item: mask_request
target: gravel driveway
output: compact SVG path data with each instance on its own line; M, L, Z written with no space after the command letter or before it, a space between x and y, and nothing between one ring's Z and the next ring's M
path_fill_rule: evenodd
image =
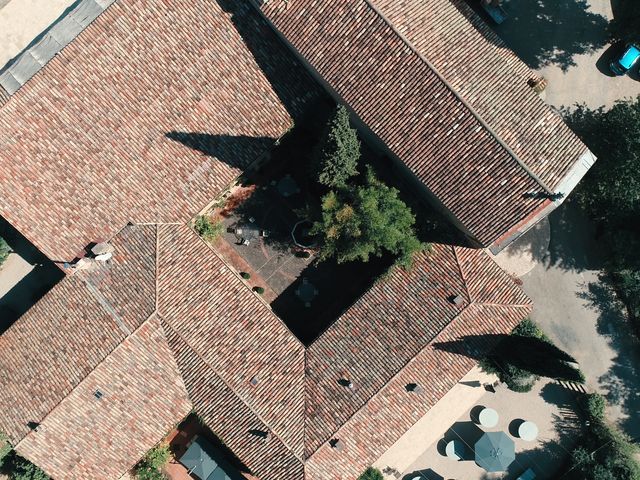
M609 419L618 423L632 437L640 442L640 345L623 315L621 306L607 287L599 278L602 261L601 250L595 234L588 221L574 205L567 203L550 215L551 237L549 248L536 247L532 253L537 262L536 268L522 277L524 289L534 302L533 318L558 345L576 358L587 378L587 384L590 390L599 392L606 396L610 404L607 412ZM528 245L539 245L526 236L522 240L521 248L526 250Z

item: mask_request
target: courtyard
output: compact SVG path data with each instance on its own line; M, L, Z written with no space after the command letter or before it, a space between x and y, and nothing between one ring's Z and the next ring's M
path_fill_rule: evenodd
M305 344L309 344L337 318L356 299L370 287L373 281L388 269L394 260L390 257L373 258L368 262L351 262L339 264L333 260L317 261L317 239L308 234L312 216L308 206L313 200L303 185L303 181L297 180L289 173L280 173L260 183L237 188L227 200L226 206L220 213L225 230L214 248L244 277L254 290L264 289L261 295L295 335ZM282 188L283 184L292 186L291 191Z
M537 479L553 479L579 436L582 421L577 412L577 392L570 386L547 380L540 380L529 393L517 393L498 386L495 392L485 388L485 383L465 378L411 430L392 447L376 464L385 474L385 478L432 480L455 479L473 480L490 479L505 479L514 480L530 469ZM506 471L489 473L475 462L475 443L487 432L503 432L507 443L514 442L515 459L508 462ZM524 440L521 427L525 421L537 425L537 434L534 439ZM481 413L487 409L492 410L498 415L494 426L483 425ZM454 442L459 459L447 454L447 447ZM482 374L475 372L476 377ZM434 429L434 425L442 427Z

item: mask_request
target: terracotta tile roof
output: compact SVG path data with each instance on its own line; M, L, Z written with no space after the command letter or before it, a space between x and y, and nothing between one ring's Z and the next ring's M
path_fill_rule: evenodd
M90 242L111 238L129 219L135 223L185 221L202 209L252 162L268 152L273 140L279 137L291 126L291 116L300 111L305 100L317 93L317 87L255 10L248 7L228 13L216 2L204 1L118 0L4 104L0 96L0 162L2 166L0 212L51 259L69 261ZM210 156L181 143L179 133L193 135Z
M42 420L39 428L26 436L16 447L17 452L40 465L55 479L117 479L152 447L191 410L191 404L159 321L153 316L119 345L67 396ZM96 398L96 392L100 392L101 398Z
M274 0L262 3L262 11L297 51L382 142L389 148L475 238L485 245L490 244L542 207L545 201L526 194L553 189L588 150L526 85L526 67L511 54L501 52L502 46L494 48L448 0L437 0L436 5L426 8L422 2L407 0L398 2L359 0L342 0L331 2ZM448 41L447 33L459 33L455 42ZM474 55L468 55L467 48L473 48ZM468 38L468 42L460 42L459 37ZM508 79L512 66L516 71Z
M307 414L306 453L309 478L324 478L310 474L317 466L323 471L335 472L335 478L354 478L371 462L377 458L475 365L469 358L435 349L438 342L481 333L507 333L530 312L530 301L516 284L482 251L435 244L432 253L420 256L410 272L398 269L370 289L318 339L307 349ZM404 403L408 393L404 387L409 383L418 383L425 388L416 402ZM330 438L345 439L345 452L336 452L326 445ZM479 342L475 347L475 357L492 348L490 342ZM353 382L352 390L339 384L340 378ZM459 306L451 298L458 295L462 298ZM405 417L405 409L414 413Z
M550 188L555 188L576 161L587 149L560 118L526 83L531 79L537 77L504 43L487 24L462 0L434 0L427 9L420 0L372 0L376 7L413 46L419 52L427 58L435 68L490 126L496 133L533 172Z
M157 311L195 355L208 365L231 390L268 428L298 458L302 458L304 427L304 347L264 302L246 286L244 282L226 266L220 258L186 226L165 226L160 229L158 285L160 300Z
M175 224L155 226L127 226L111 241L116 253L108 264L69 275L0 337L1 388L0 393L0 424L21 452L58 478L110 478L131 466L191 405L211 428L260 479L352 479L396 440L453 386L475 363L462 352L469 347L477 357L492 346L490 340L465 339L470 335L508 332L530 312L530 301L483 251L440 245L418 257L412 271L395 269L354 303L307 350L254 292L188 226ZM91 396L99 389L106 399L125 399L138 407L124 410ZM419 401L407 396L406 383L419 383L423 388ZM438 342L461 341L460 352L438 348ZM341 453L327 445L332 438L339 438L346 445ZM106 438L120 447L108 449L101 442ZM340 385L341 378L353 381L354 389ZM43 425L37 432L30 431L29 422ZM458 305L450 299L456 294L462 298ZM96 473L107 463L104 477Z
M134 330L155 311L155 226L142 227L125 227L113 241L116 251L109 266L66 277L47 294L0 337L0 409L0 427L15 443L30 431L29 422L38 422L64 398Z

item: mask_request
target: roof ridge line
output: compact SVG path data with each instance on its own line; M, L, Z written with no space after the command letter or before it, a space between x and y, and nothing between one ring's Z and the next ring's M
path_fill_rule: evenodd
M330 434L328 438L332 437L349 423L364 408L394 379L419 355L438 337L470 307L475 304L471 302L460 310L451 320L438 331L428 343L421 348L419 350L415 355L410 358L379 388L356 410L335 430ZM307 458L311 458L322 446L327 440L325 439Z
M506 304L487 302L474 302L474 305L478 306L497 307L503 307L524 308L529 308L533 305L531 304Z
M145 320L141 322L139 326L133 330L130 334L126 336L109 351L89 372L65 395L46 413L38 423L38 425L42 425L47 418L51 415L53 411L57 409L63 401L67 399L74 391L80 387L95 370L100 366L118 349L129 339L134 335L155 316L159 318L156 311L153 311ZM17 442L15 446L16 447L31 435L37 432L37 428L30 431Z
M415 47L393 24L374 4L372 0L362 0L367 6L381 18L384 22L418 58L426 64L447 88L470 112L482 126L486 130L492 135L495 139L531 178L543 188L549 194L555 193L528 167L502 139L484 120L480 115L453 87L428 59L418 51Z
M304 464L304 460L298 457L294 450L275 431L267 421L247 403L244 397L237 392L236 389L232 388L229 384L207 360L197 351L190 344L171 324L166 318L159 313L157 313L157 317L162 321L164 321L174 334L203 362L230 391L234 395L262 422L268 427L273 434L291 453L297 460ZM174 360L177 362L175 355L173 355ZM182 379L184 383L184 378L181 373Z

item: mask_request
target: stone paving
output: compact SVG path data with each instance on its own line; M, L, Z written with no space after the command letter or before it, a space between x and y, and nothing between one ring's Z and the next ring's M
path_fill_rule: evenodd
M469 396L475 400L474 404L446 402L439 414L450 420L449 426L442 429L429 429L425 423L424 430L426 438L433 440L433 430L441 433L435 441L419 443L417 436L411 444L404 447L413 450L415 461L401 472L393 473L387 470L386 479L400 478L404 480L411 480L416 477L426 480L451 479L468 480L480 480L489 478L514 479L530 467L535 473L537 479L553 479L556 472L573 446L582 421L576 414L576 393L555 382L542 380L528 393L516 393L503 388L494 393L487 392L480 386L476 387L481 396ZM504 431L515 442L516 458L506 472L488 474L473 461L473 446L485 431ZM499 423L491 429L478 425L477 416L482 407L491 407L499 413ZM445 456L445 446L449 440L457 439L466 446L467 453L463 460L455 461ZM518 438L517 428L525 420L532 421L539 427L539 434L536 440L528 442ZM460 417L451 418L450 412L460 412Z

